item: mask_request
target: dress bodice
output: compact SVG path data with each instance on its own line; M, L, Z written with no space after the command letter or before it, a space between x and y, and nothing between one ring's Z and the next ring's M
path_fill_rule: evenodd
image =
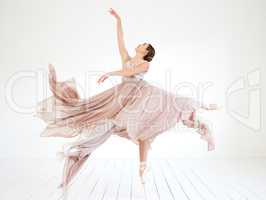
M130 77L123 77L123 80L127 80L138 79L136 80L144 79L144 74L147 72L142 72L137 74L136 74ZM131 68L137 66L135 65L141 64L145 62L146 62L148 61L141 62L137 64L130 63L130 60L129 60L125 63L125 67Z

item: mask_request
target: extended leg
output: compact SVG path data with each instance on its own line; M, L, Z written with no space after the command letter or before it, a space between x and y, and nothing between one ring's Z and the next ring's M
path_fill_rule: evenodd
M193 112L190 118L188 119L182 120L183 124L188 127L197 129L197 132L201 135L201 139L204 139L208 144L208 151L214 150L215 149L215 145L214 138L212 134L210 126L202 119L198 117L196 117L196 112Z

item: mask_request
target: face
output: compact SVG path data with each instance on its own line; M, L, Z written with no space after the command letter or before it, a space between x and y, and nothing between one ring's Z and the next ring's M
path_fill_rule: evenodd
M149 45L148 43L143 43L141 44L140 44L135 48L136 52L139 52L144 54L145 56L148 51L146 50Z

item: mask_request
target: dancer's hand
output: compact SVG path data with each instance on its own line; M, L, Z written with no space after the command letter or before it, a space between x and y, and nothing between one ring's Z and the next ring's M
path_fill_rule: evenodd
M99 84L101 83L106 79L111 75L108 73L104 74L97 80L98 85Z
M120 16L118 14L114 9L110 8L109 10L110 14L114 16L117 20L121 20Z
M49 63L48 67L49 71L50 72L48 73L55 74L55 70L53 65Z
M51 72L54 68L53 65L49 63L48 68Z

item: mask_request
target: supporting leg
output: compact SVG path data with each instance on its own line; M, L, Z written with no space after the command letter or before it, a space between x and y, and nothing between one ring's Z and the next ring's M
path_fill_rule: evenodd
M148 140L139 140L139 157L140 161L139 170L139 175L142 181L142 183L144 183L143 176L147 166L147 162L148 152L150 148L150 144Z
M148 154L149 146L148 140L139 140L139 156L140 162L146 162Z

